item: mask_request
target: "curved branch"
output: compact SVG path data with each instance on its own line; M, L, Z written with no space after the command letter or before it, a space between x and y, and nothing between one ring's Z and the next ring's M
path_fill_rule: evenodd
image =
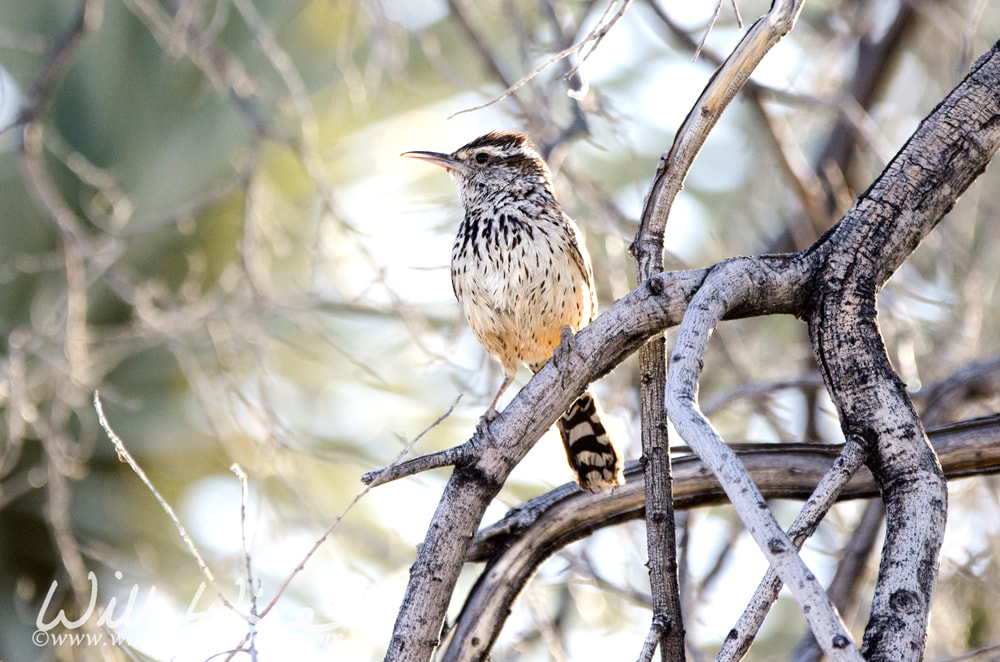
M868 446L870 467L878 481L886 507L886 538L864 643L865 654L872 660L919 660L923 655L927 621L937 573L937 558L944 532L948 494L940 466L902 383L889 362L875 316L878 290L952 207L957 198L984 169L1000 146L1000 42L974 64L971 72L922 123L868 191L862 195L838 225L816 246L825 266L816 276L816 287L807 317L813 349L832 399L838 409L844 434Z
M780 527L755 484L733 451L725 444L698 407L697 390L709 338L716 325L726 313L752 302L768 297L800 303L805 269L812 270L816 265L796 260L790 264L804 269L796 278L794 272L762 268L766 260L745 258L725 262L716 267L692 301L682 321L670 359L672 366L667 382L666 402L668 415L681 436L706 463L718 478L744 524L773 569L791 591L824 652L832 660L862 660L860 655L839 615L822 586L797 553L795 543ZM835 481L850 477L839 471Z
M473 460L456 468L443 493L425 540L418 551L385 660L427 662L438 643L445 613L468 550L485 511L514 466L575 399L581 395L590 382L608 372L653 335L677 323L705 275L705 269L658 275L642 283L574 336L574 350L558 367L549 362L536 374L488 429L493 442L477 444L480 451Z
M489 563L469 595L458 618L444 659L453 662L479 659L471 652L484 648L480 642L494 642L504 624L514 600L543 561L563 547L602 528L644 517L644 488L642 467L636 461L626 466L626 484L610 495L594 496L569 483L528 501L509 512L503 519L482 529L477 535L466 561ZM738 455L765 497L804 499L812 493L839 456L842 446L836 445L790 443L786 444L743 444L736 446ZM936 428L928 432L949 480L971 476L1000 473L1000 414ZM674 507L679 510L728 502L718 480L697 456L689 455L674 459ZM861 468L839 493L838 500L877 497L878 488L868 469Z
M639 230L630 249L636 259L638 280L648 278L663 269L663 236L671 207L694 160L715 124L767 52L792 29L804 0L776 0L768 13L751 27L708 83L678 131L669 152L662 157L643 209ZM646 536L653 611L651 633L646 642L660 638L663 646L663 660L681 660L685 658L684 636L676 558L675 524L671 500L672 472L665 416L664 388L666 380L665 340L658 337L642 347L639 353L640 378L641 434L647 506Z
M646 277L662 269L663 234L672 204L682 187L691 164L724 110L768 51L793 27L805 0L776 0L767 14L757 20L717 72L694 105L677 133L677 138L668 153L661 158L643 213L635 242L631 249L639 264L640 277ZM716 80L725 81L723 85L713 85Z
M499 490L512 468L592 381L604 375L654 335L678 323L709 271L703 269L660 274L638 285L574 337L574 352L558 367L547 363L523 388L489 429L493 442L477 444L480 451L473 460L456 468L446 487L411 572L410 579L385 660L427 661L437 644L444 618L458 575L486 507ZM770 287L760 299L728 314L733 317L794 311L795 303L784 296L788 292ZM795 255L760 258L767 271L781 272L799 261Z

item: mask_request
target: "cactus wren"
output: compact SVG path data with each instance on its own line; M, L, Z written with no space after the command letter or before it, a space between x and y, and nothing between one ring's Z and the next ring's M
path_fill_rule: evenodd
M566 325L575 332L596 317L596 296L589 256L577 225L562 210L555 197L550 170L528 137L516 132L493 131L448 154L420 151L402 154L446 168L456 180L465 213L452 249L451 275L453 290L479 343L501 364L505 378L485 415L486 422L495 417L497 402L514 378L519 363L524 362L534 373L542 367L559 347ZM574 477L582 488L594 493L623 484L622 462L605 429L594 399L589 390L573 404L557 423Z

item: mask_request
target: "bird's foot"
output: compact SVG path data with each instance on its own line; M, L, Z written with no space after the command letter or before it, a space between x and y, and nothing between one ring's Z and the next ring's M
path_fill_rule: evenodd
M491 407L484 412L476 426L476 431L480 438L482 440L489 444L494 444L495 440L488 426L502 415L495 408Z
M575 347L575 334L572 328L568 325L564 325L561 329L560 334L560 342L553 351L552 360L556 367L560 370L561 386L564 387L567 374L569 370L569 362L570 358L574 353L582 357Z

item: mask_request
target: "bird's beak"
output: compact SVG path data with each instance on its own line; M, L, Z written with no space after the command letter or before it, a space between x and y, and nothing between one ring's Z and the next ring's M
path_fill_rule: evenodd
M414 158L445 168L450 172L454 171L459 172L464 172L468 169L465 164L448 154L426 151L411 151L400 154L403 157Z

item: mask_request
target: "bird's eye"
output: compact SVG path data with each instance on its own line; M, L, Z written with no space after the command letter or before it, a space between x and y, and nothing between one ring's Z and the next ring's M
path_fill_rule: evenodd
M481 164L485 164L489 159L489 155L484 152L480 152L475 155L475 159L477 163Z

